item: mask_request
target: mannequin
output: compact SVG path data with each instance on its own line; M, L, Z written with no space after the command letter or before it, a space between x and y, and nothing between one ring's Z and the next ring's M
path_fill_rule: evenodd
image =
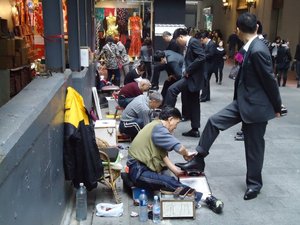
M130 36L131 42L130 48L128 54L132 57L139 57L140 53L141 46L142 30L143 29L142 24L142 19L135 13L137 12L133 12L133 16L130 17L128 21L128 35Z
M106 16L106 21L107 27L106 36L110 36L115 37L113 36L118 36L118 25L116 25L116 17L112 15L111 11L107 17Z

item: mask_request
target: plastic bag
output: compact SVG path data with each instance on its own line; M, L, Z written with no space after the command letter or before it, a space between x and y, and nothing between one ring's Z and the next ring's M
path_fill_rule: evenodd
M96 205L96 216L109 217L119 217L123 215L123 203L118 204L100 203Z

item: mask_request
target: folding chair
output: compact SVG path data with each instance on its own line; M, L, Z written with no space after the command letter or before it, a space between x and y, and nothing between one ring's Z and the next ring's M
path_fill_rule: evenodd
M96 140L98 147L100 155L104 169L104 175L98 181L110 188L113 192L113 193L116 203L120 203L121 199L117 191L116 183L118 178L120 177L122 168L121 159L119 152L119 149L115 147L107 147L107 143L106 145L105 142L98 138L96 138Z

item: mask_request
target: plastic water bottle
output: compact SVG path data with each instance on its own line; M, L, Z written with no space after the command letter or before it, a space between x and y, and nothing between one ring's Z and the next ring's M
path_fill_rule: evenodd
M81 221L86 220L87 216L87 193L86 188L83 183L80 183L80 187L77 189L76 194L76 219L77 221Z
M158 198L158 196L154 196L153 211L153 222L156 223L160 223L160 204Z
M148 203L148 199L144 189L143 190L142 188L141 193L139 197L139 221L142 222L146 222L148 219L148 209L147 207Z

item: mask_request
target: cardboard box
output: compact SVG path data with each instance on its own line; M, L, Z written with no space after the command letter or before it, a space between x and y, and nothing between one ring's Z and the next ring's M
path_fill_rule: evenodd
M116 120L97 120L95 124L94 131L95 129L95 136L105 141L110 145L108 146L116 146L117 144L117 131Z
M24 48L26 43L25 44L25 40L22 38L15 38L15 49L18 50Z
M18 67L22 66L21 57L21 56L20 52L16 52L14 58L14 67Z
M14 60L13 56L0 56L0 69L10 69L14 67Z
M21 71L21 84L23 89L29 82L30 84L30 82L32 78L31 77L31 72L29 68L30 67L24 67Z
M15 54L15 43L14 39L0 39L0 56L14 56Z
M18 51L17 51L20 55L21 61L21 65L27 65L29 63L28 54L28 48L24 47L25 48L18 49Z

